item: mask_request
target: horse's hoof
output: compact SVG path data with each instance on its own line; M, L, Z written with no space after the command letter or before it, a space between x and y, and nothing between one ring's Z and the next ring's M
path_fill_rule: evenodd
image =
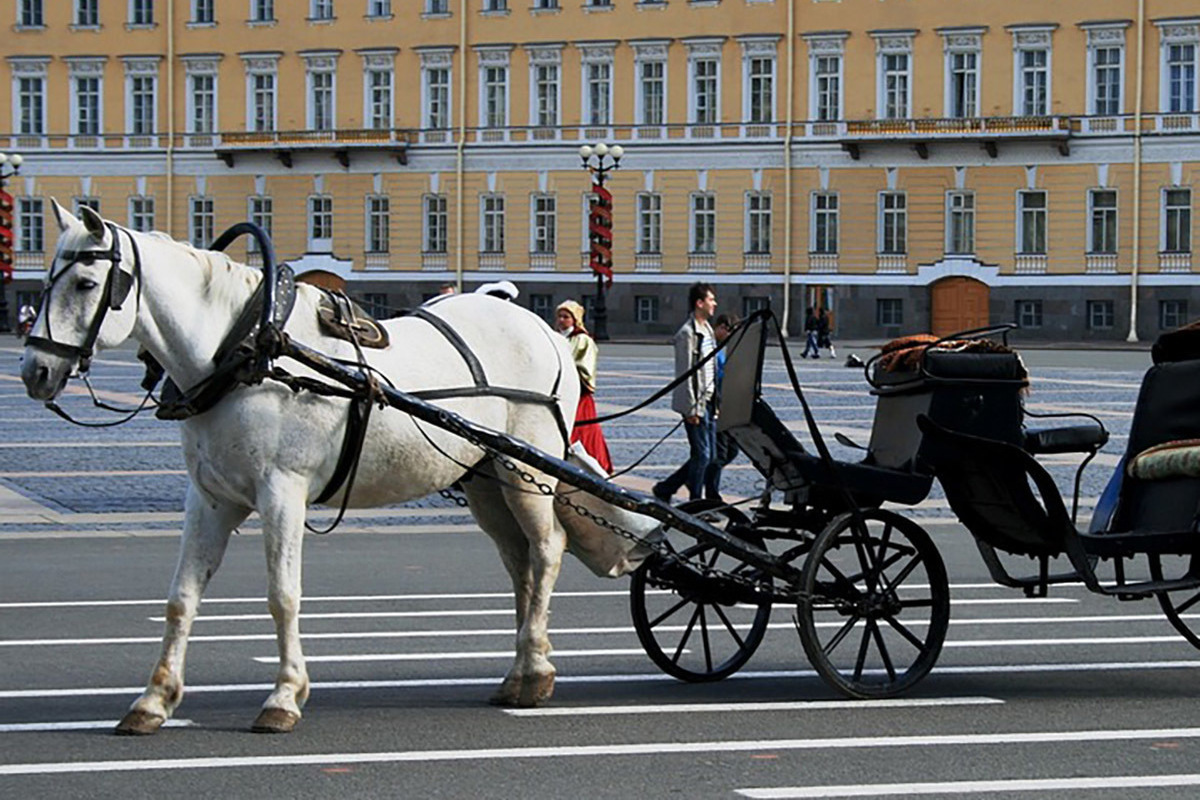
M293 730L300 719L300 715L279 708L267 708L262 710L252 725L250 730L255 733L268 733L272 734L289 733Z
M503 685L490 696L488 701L490 705L509 707L516 706L518 695L514 690L506 685Z
M114 730L115 735L130 736L140 736L151 735L157 732L165 721L165 718L140 710L135 709L129 711L121 720Z
M538 706L552 696L555 682L555 674L551 674L532 676L527 678L523 681L516 705L525 708Z

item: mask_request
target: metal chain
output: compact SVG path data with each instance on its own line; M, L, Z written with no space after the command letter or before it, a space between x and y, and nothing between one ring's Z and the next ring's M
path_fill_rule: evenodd
M651 550L669 563L672 561L686 565L705 578L718 578L730 581L758 592L772 593L772 586L765 581L753 579L743 575L721 569L694 558L685 558L663 538L658 541L651 541L595 513L573 500L569 494L557 491L548 484L537 480L536 476L523 469L512 459L477 441L473 443L491 454L504 469L518 476L521 481L536 488L543 495L552 496L557 503L569 509L603 529ZM674 588L663 583L659 588Z
M439 490L439 495L455 504L461 508L469 507L468 501L464 495L457 494L449 489Z

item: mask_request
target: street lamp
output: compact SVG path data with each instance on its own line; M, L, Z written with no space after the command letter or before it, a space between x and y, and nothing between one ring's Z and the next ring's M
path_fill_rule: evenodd
M609 171L619 168L625 149L620 145L611 145L601 142L594 145L582 145L578 151L583 166L592 176L592 194L588 215L590 250L590 265L597 278L597 291L594 312L593 337L599 341L608 340L605 289L611 285L613 274L612 249L612 195L604 186Z
M0 152L0 333L10 333L11 329L8 313L7 292L6 285L12 281L14 268L13 259L14 244L13 219L14 202L12 196L4 188L6 181L18 174L24 158L19 154L9 154ZM10 171L5 171L5 166L10 167Z

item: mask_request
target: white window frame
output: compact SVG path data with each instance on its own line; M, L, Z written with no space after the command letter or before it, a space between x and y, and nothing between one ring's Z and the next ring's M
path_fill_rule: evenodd
M835 255L839 253L840 243L840 200L837 192L827 191L819 191L811 193L810 210L810 252L825 255Z
M715 254L717 239L717 218L715 193L708 191L697 191L689 194L689 252L693 254ZM701 200L706 207L699 207ZM704 236L700 236L703 230Z
M192 60L184 58L186 86L186 115L185 124L187 134L200 135L212 134L219 130L218 114L219 110L219 75L216 59ZM203 92L209 97L210 103L207 107L209 125L202 128L197 127L203 116L199 113L200 105L197 101L201 95L197 92L196 81L199 77L211 81L211 92Z
M478 63L478 119L480 128L497 129L507 129L511 123L511 47L476 47ZM494 78L503 75L503 81L497 82ZM495 103L497 92L499 96L499 103ZM490 77L489 71L496 71ZM491 107L499 110L489 111Z
M371 253L390 253L390 235L391 209L389 196L385 194L371 194L366 196L364 213L365 219L364 234L365 232L364 252Z
M200 249L207 249L212 243L215 231L215 199L210 195L191 195L188 200L188 229L189 241L196 247Z
M47 69L49 58L28 59L20 58L13 58L8 61L12 76L12 110L13 130L20 136L45 136L47 129ZM32 98L33 114L25 115L23 107L23 99L26 95ZM31 86L37 86L37 91L26 94L21 87L23 81L29 81Z
M367 0L367 4L366 17L370 19L387 19L393 16L392 0Z
M1120 217L1119 213L1120 203L1119 193L1116 188L1102 187L1095 187L1088 190L1087 203L1088 208L1087 227L1087 244L1089 253L1098 254L1116 254L1119 250L1120 245L1119 232ZM1106 231L1111 229L1112 249L1098 250L1095 234L1095 226L1097 210L1096 200L1099 193L1111 193L1113 197L1112 207L1104 206L1103 210L1106 218L1111 214L1112 219L1111 224L1106 222L1105 227Z
M104 131L104 59L79 59L68 61L70 77L70 131L72 136L101 136ZM96 82L96 109L94 131L80 132L81 115L80 100L80 82L85 80Z
M45 203L42 197L17 197L15 219L16 226L14 248L17 252L36 253L45 253Z
M871 34L876 42L876 119L910 119L913 115L913 91L915 80L915 67L913 53L913 39L916 31L897 31ZM905 60L905 68L895 73L904 76L905 84L903 95L904 113L900 115L891 113L888 104L888 77L891 72L888 68L888 57L903 56Z
M689 124L696 126L718 126L722 120L722 68L723 38L711 38L685 40L688 53L688 108L687 117ZM707 69L711 64L714 74L704 76L704 81L712 87L711 96L702 107L701 98L708 97L708 92L701 93L699 84L701 79L700 70L702 64Z
M245 122L246 130L250 132L268 132L276 130L278 126L279 91L278 70L278 54L269 54L242 55L246 76L246 103ZM256 81L261 78L270 81L268 119L262 120L269 125L259 128L256 112L258 105L257 101L260 93L256 86ZM269 96L264 88L261 96Z
M270 23L276 21L274 0L249 0L250 5L249 14L249 21L252 23Z
M985 29L972 28L968 29L939 29L943 39L944 61L944 91L943 108L945 117L960 119L978 118L981 114L982 103L981 99L983 66L982 36Z
M1171 186L1162 188L1160 204L1160 252L1181 253L1190 253L1193 248L1192 224L1194 197L1194 192L1190 186ZM1173 217L1182 217L1182 224L1176 224L1185 246L1170 247L1172 243L1170 232ZM1169 195L1180 192L1187 192L1187 205L1175 204L1169 204Z
M537 254L555 254L557 250L557 196L552 193L539 192L531 195L530 206L530 252Z
M334 19L334 5L333 0L310 0L308 18L311 21L330 21Z
M779 100L778 63L778 36L745 36L738 39L742 49L742 126L772 125L778 121L777 107ZM757 92L753 88L760 81L766 83L769 100L763 113L757 119L753 114ZM768 68L765 72L755 72L754 65L759 63L767 64Z
M93 29L100 27L99 6L99 0L75 0L72 11L72 27L79 29Z
M1200 17L1185 19L1159 20L1154 23L1159 27L1160 41L1160 73L1159 108L1162 114L1185 114L1200 111ZM1191 98L1189 102L1173 108L1171 67L1174 62L1190 67ZM1175 62L1171 57L1172 48L1191 47L1191 60Z
M1010 28L1013 42L1013 101L1012 112L1014 116L1048 116L1053 106L1053 61L1052 34L1056 26L1015 26ZM1044 102L1039 112L1035 108L1032 112L1026 102L1027 76L1041 73L1044 77ZM1026 53L1045 53L1045 65L1027 68L1024 62Z
M658 322L660 317L660 304L659 297L655 295L639 295L635 297L635 323L640 324L653 324Z
M1085 113L1090 116L1110 117L1122 114L1125 106L1126 46L1126 34L1127 22L1080 26L1085 30L1087 37L1086 60L1086 104ZM1108 51L1110 48L1118 51L1119 60L1116 83L1118 94L1116 110L1097 110L1098 95L1097 66L1097 53L1102 50Z
M771 254L773 247L773 198L771 192L752 191L745 193L744 214L744 252L748 254ZM766 247L762 247L764 240Z
M333 252L334 226L334 199L332 195L321 193L309 195L306 200L306 233L307 251L315 253L329 253Z
M194 25L206 25L215 24L216 20L215 13L215 0L191 0L190 7L190 23ZM202 16L207 18L202 19Z
M154 0L128 0L127 17L129 27L151 27L155 25ZM138 15L145 18L141 20L137 19Z
M481 194L479 200L479 253L506 253L506 211L504 194L490 192Z
M131 230L142 232L152 232L155 228L156 208L155 197L148 195L133 195L128 198L128 225Z
M893 255L906 255L908 251L907 242L908 238L907 233L907 195L904 191L888 190L879 193L878 206L878 221L877 225L878 235L877 247L880 254ZM896 247L895 243L889 243L888 227L894 228L899 231L900 247ZM900 207L888 207L889 198L900 198ZM893 224L889 227L889 220L894 220Z
M125 80L125 130L128 134L136 136L151 136L157 131L158 93L158 57L153 58L124 58ZM149 81L149 99L148 120L138 118L138 94L145 95L146 89L140 84L144 81ZM143 127L148 121L149 129Z
M562 83L561 46L551 47L526 47L529 64L529 125L533 127L557 129L561 126L562 102Z
M662 254L662 246L663 195L657 192L640 192L636 194L637 226L636 253L641 254Z
M614 52L615 42L579 44L581 63L582 126L589 128L611 128L613 120L614 85L615 71ZM594 75L593 70L602 68L607 71L606 77ZM598 88L600 92L593 92L594 87Z
M828 122L841 120L844 116L844 49L848 33L818 34L804 36L808 48L809 82L808 119L813 122ZM836 69L831 72L820 68L823 63L835 63ZM831 114L828 99L831 93L833 97Z
M428 193L422 197L422 252L429 253L448 253L448 204L446 194Z
M255 194L247 197L247 219L262 228L269 238L273 231L273 197L269 195ZM247 237L247 252L258 252L259 246L257 237L251 236Z
M20 0L16 5L16 27L21 28L40 28L45 27L45 10L43 0Z
M448 130L453 124L453 74L452 51L446 47L440 49L420 52L421 68L421 128L432 130ZM443 107L439 110L434 106L435 94L440 94ZM444 77L444 82L439 80L435 85L433 78L435 73L440 77Z
M1049 246L1049 227L1048 223L1049 203L1048 191L1044 189L1028 188L1016 191L1015 253L1023 255L1047 255ZM1027 235L1030 231L1030 218L1040 219L1041 248L1034 242L1027 248L1026 243ZM1027 199L1035 195L1041 196L1042 202L1040 208L1027 206Z
M394 52L381 52L379 53L363 53L364 62L363 85L363 123L365 128L376 130L390 130L395 125L395 81ZM384 102L378 102L377 93L385 93ZM385 81L380 86L374 82L382 77Z
M306 126L309 131L335 131L338 125L337 110L337 53L327 51L318 53L302 53L306 66L305 90L306 104ZM319 85L328 81L328 86ZM323 95L325 100L319 99Z
M960 189L947 192L945 202L945 255L973 255L977 249L976 232L976 194L973 190ZM957 235L956 220L961 220L964 241L960 242L956 241Z
M1086 310L1087 330L1111 330L1115 325L1115 301L1106 299L1088 299L1085 306Z
M642 128L665 128L668 119L669 83L669 65L667 59L667 45L644 45L635 49L635 125ZM658 117L657 121L650 112L649 95L647 88L650 83L657 83L662 87L659 94ZM658 76L647 76L646 71L648 67L658 71Z

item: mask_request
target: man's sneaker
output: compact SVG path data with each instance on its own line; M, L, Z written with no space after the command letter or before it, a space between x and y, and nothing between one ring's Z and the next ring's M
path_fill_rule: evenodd
M661 484L657 483L652 487L652 494L659 500L665 503L670 503L671 497L671 493L667 492L665 488Z

